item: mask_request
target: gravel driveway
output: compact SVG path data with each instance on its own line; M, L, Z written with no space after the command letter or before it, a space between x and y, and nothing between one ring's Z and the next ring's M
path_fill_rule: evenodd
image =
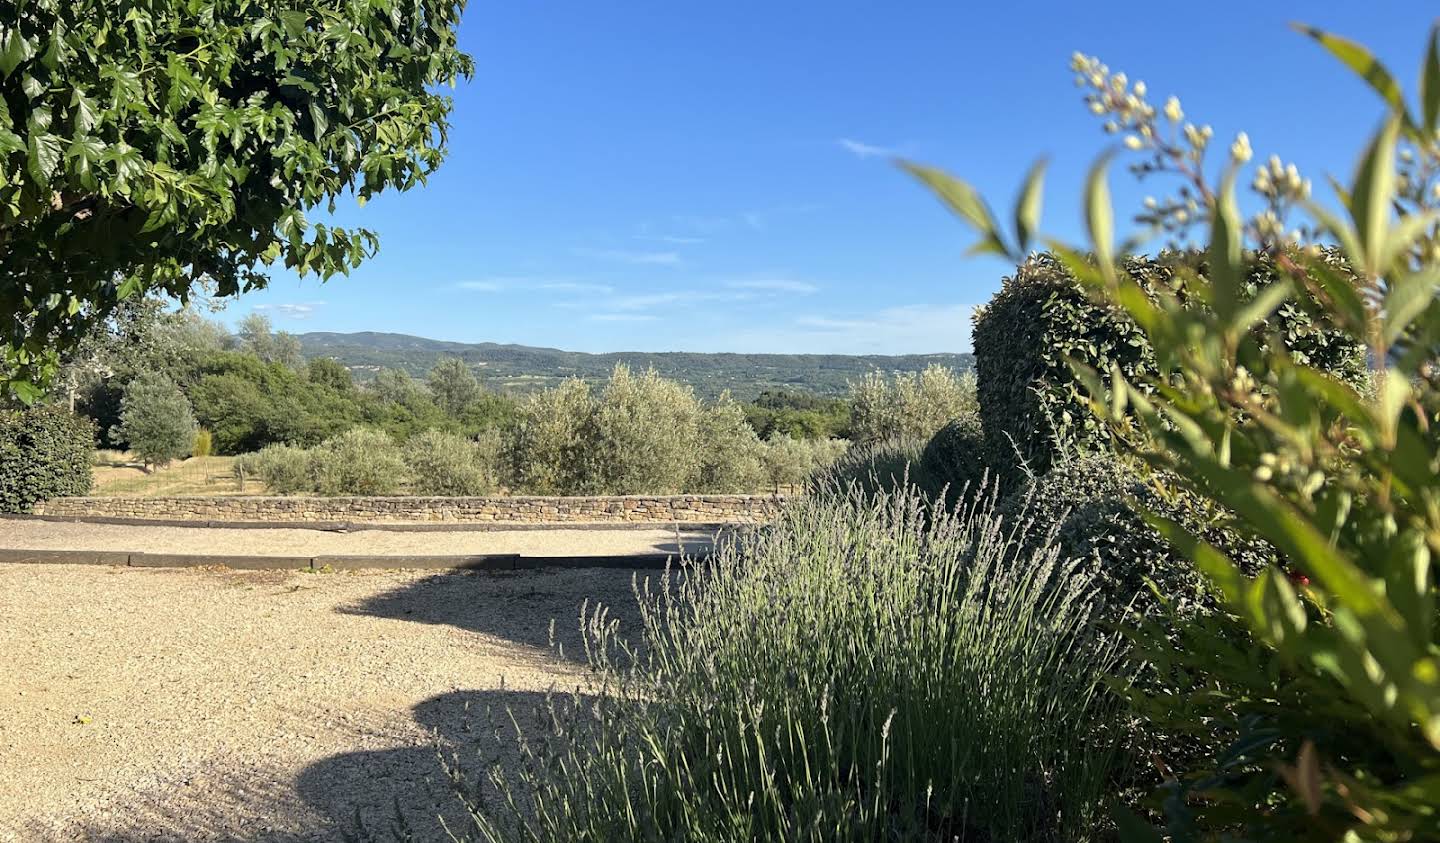
M362 572L333 574L12 564L0 570L0 841L337 841L359 816L373 828L386 828L398 797L418 840L442 839L435 816L455 813L434 749L433 734L465 747L489 722L478 712L535 706L548 689L575 689L587 682L584 668L570 657L579 651L576 619L582 600L598 600L619 610L622 631L635 629L632 571L611 569L550 569L516 572ZM551 618L567 655L559 657L548 646Z
M295 556L318 555L389 555L393 554L468 555L517 553L532 556L578 556L656 553L700 553L709 550L713 536L711 531L681 528L573 529L516 529L512 530L411 532L370 529L346 533L302 528L252 529L103 524L0 519L0 548L35 550L95 550L163 553Z

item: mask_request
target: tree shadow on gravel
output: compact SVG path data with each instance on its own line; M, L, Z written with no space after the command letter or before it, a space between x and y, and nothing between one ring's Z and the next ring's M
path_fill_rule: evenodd
M649 579L656 586L664 575L663 570L615 568L543 568L512 571L450 571L418 579L338 610L344 613L451 626L532 647L545 648L556 645L567 660L583 663L584 651L580 625L582 605L593 612L597 604L605 607L610 617L618 622L621 637L638 638L640 620L634 585Z
M185 800L184 810L140 799L128 806L124 817L71 825L61 830L31 829L18 839L41 842L81 840L103 843L325 843L332 841L405 841L423 843L451 841L446 827L462 840L472 826L445 766L456 761L471 789L494 763L515 763L512 717L523 726L533 722L547 704L547 693L497 690L450 692L422 702L412 710L416 723L436 737L432 744L346 753L326 758L303 770L294 784L235 777L207 784L206 800L197 805L195 800Z

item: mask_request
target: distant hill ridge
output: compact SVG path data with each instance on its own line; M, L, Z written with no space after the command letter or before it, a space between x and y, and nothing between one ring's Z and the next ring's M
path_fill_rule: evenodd
M653 367L663 375L689 384L703 397L712 398L727 389L740 399L749 399L768 389L802 390L825 395L843 394L849 382L874 369L889 373L914 372L936 363L961 371L973 368L973 355L949 353L910 355L755 354L680 352L619 352L596 354L511 344L454 342L386 332L311 332L297 335L306 357L333 357L355 371L362 380L382 368L398 368L421 377L443 356L456 356L473 366L489 388L509 392L527 392L552 385L572 376L595 382L603 379L618 362L639 369Z

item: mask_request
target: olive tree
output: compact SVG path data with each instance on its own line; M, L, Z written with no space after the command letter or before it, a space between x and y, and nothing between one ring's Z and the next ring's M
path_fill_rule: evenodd
M959 374L948 368L935 364L918 373L902 373L891 378L878 371L869 372L857 382L851 384L852 425L851 432L854 439L866 443L901 438L928 438L950 421L976 409L975 379L972 373Z
M452 416L458 416L468 407L478 399L481 393L480 383L471 370L461 359L453 357L445 357L440 359L430 371L427 380L431 393L439 407Z
M190 403L178 386L162 373L146 373L132 380L125 388L121 404L120 423L111 435L113 439L127 442L130 450L148 467L168 465L172 460L190 455L195 440L197 425Z
M743 408L725 391L716 401L701 412L698 428L699 463L693 491L713 493L746 493L755 491L766 482L765 445L747 422Z
M700 465L698 450L700 405L689 387L663 378L652 368L637 376L624 365L617 365L595 404L595 408L583 434L586 491L605 494L664 494L682 492L691 483Z
M387 189L405 190L424 181L445 156L451 100L438 89L473 73L473 61L457 48L456 30L466 0L231 0L221 3L170 3L121 0L33 0L0 9L0 385L27 401L37 398L58 354L122 301L153 290L185 300L199 281L222 297L266 286L274 266L326 278L349 271L377 249L373 233L310 222L307 212L332 207L350 191L362 202Z

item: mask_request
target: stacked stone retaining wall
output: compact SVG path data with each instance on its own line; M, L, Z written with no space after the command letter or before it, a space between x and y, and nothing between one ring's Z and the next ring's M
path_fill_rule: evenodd
M266 522L519 523L735 522L752 523L771 519L784 504L784 496L738 495L683 495L669 496L549 497L286 497L255 496L163 497L81 497L59 498L35 505L35 514L62 517L102 517L143 519Z

